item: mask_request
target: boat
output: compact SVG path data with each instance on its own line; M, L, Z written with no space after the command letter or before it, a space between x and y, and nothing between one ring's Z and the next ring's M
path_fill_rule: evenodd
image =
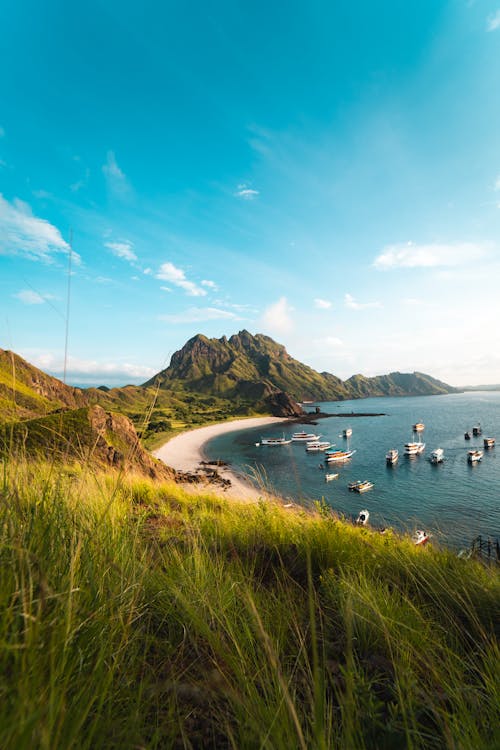
M386 460L387 464L391 464L391 465L395 464L398 460L399 455L399 451L396 449L391 449L387 452L386 456Z
M404 449L405 455L410 456L415 456L421 454L425 449L425 443L420 442L410 442L405 444Z
M306 444L306 452L313 452L324 451L332 447L332 443L328 442L317 441L313 441Z
M344 438L350 438L352 435L352 428L348 427L349 428L344 429L342 434Z
M326 474L325 475L325 481L328 482L338 478L339 474L337 473L328 473Z
M419 432L423 432L425 428L425 425L422 423L415 423L413 426L413 431L419 433Z
M360 526L364 526L368 523L369 517L369 511L365 509L360 511L357 518L355 523Z
M483 457L483 451L479 450L469 450L468 453L468 462L472 464L481 461Z
M283 445L287 445L291 443L291 439L288 439L284 437L267 437L261 438L260 445L267 445L274 446Z
M470 432L468 431L467 430L464 434L464 439L466 440L470 440L471 438Z
M437 448L431 452L429 459L431 463L436 464L443 462L444 458L444 450L441 448Z
M480 436L482 433L482 429L479 423L478 424L478 425L473 427L472 432L474 437Z
M348 487L349 491L354 491L360 493L366 492L374 487L373 483L367 480L360 481L359 480L354 482L349 483Z
M416 546L425 545L429 541L430 537L429 533L421 529L417 529L414 534L412 538L413 541Z
M292 434L291 442L305 442L318 441L321 436L313 433L307 433L304 431L300 431L302 432L297 432Z
M345 451L339 450L334 451L329 451L325 452L325 460L327 463L338 462L349 460L356 451L354 450L349 450Z
M486 449L490 449L494 447L495 445L495 439L493 438L484 438L483 442L485 450Z

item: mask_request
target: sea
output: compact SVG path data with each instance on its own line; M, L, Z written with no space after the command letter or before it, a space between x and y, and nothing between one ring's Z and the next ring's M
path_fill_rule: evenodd
M354 519L361 510L368 509L370 526L377 528L393 527L398 532L412 533L418 528L430 532L435 540L443 546L467 549L476 537L500 539L500 392L477 391L438 396L375 398L308 404L304 411L314 412L316 407L334 416L317 420L317 425L295 423L291 425L247 429L216 437L204 447L209 459L223 459L235 470L246 475L259 486L297 504L309 507L316 501L323 501L344 517ZM316 432L339 448L348 447L356 452L347 463L330 464L326 471L339 472L339 478L326 483L321 453L307 453L304 444L296 443L277 447L260 445L261 437L288 436L303 429ZM415 439L411 426L418 422L426 424L420 439L427 444L424 453L411 459L404 455L404 444ZM472 465L467 462L467 451L475 447L483 449L483 437L497 438L497 446L485 452L481 462ZM348 490L348 483L358 480L369 480L375 487L362 495ZM435 466L429 462L430 452L437 448L444 449L444 462ZM386 464L385 455L391 447L399 450L399 461L391 467ZM483 429L481 437L472 437L472 427L478 425ZM353 432L349 440L342 437L342 430L349 426ZM464 440L465 431L471 432L471 441ZM361 412L371 416L354 416Z

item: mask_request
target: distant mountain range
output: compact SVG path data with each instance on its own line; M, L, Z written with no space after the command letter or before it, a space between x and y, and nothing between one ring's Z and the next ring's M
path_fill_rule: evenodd
M29 451L53 455L74 454L75 459L90 454L100 464L129 466L128 455L133 453L135 470L153 475L157 469L143 453L138 441L138 435L148 447L178 430L239 416L254 414L269 414L294 417L304 413L300 404L306 401L337 401L375 396L409 396L453 393L456 389L430 376L418 372L407 374L397 372L375 377L355 375L345 381L327 372L320 373L290 356L282 345L262 334L253 335L244 330L228 338L210 339L200 334L193 337L173 355L169 366L143 385L118 388L74 388L43 372L12 352L0 349L0 424L10 425L10 430L3 429L5 450L8 441Z

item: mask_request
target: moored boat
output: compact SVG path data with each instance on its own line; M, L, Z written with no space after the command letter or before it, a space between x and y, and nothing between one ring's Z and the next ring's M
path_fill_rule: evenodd
M311 441L306 444L306 451L313 452L324 451L332 447L332 443L324 441L325 442L319 441Z
M431 452L429 459L431 463L436 464L440 463L444 461L444 450L441 448L437 448Z
M349 483L348 487L349 491L354 491L360 493L365 492L373 488L373 483L367 480L360 480L353 482Z
M360 511L357 518L355 523L360 526L364 526L368 523L369 517L369 511L365 509Z
M302 432L297 432L292 434L291 441L294 442L305 442L318 441L321 436L313 433L307 433L304 431L300 431Z
M325 481L328 482L337 479L339 475L338 473L326 473L325 476Z
M423 432L425 428L425 427L424 423L415 423L412 428L414 432Z
M483 457L483 451L479 450L469 450L468 453L468 457L467 459L469 463L473 464L481 461Z
M477 424L479 425L474 426L472 430L473 436L478 437L476 436L481 436L482 432L482 429L480 423Z
M344 429L342 434L344 438L348 438L352 436L352 428L348 427L349 428Z
M468 431L467 430L464 434L464 439L466 440L470 440L471 438L470 432Z
M415 456L421 454L425 449L425 443L419 442L410 442L405 444L404 451L405 455L410 456Z
M267 445L274 446L283 445L287 445L291 443L291 439L288 439L284 437L267 437L261 438L260 445Z
M398 449L391 449L387 452L386 456L386 460L387 464L393 465L397 462L399 457L399 453Z
M349 450L345 451L339 450L329 451L325 452L325 461L329 463L335 462L339 462L349 460L356 451L354 450Z
M483 442L485 450L486 449L490 449L494 447L495 445L495 438L484 438Z

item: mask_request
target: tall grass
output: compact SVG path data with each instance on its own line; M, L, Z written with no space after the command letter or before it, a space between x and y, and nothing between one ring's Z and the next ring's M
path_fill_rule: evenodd
M0 748L48 748L277 748L440 748L482 750L500 747L500 706L498 628L500 621L500 578L497 569L459 559L449 552L415 548L410 541L353 527L319 512L291 511L271 502L240 504L210 495L186 495L176 484L154 484L148 480L7 461L2 468L0 509Z

